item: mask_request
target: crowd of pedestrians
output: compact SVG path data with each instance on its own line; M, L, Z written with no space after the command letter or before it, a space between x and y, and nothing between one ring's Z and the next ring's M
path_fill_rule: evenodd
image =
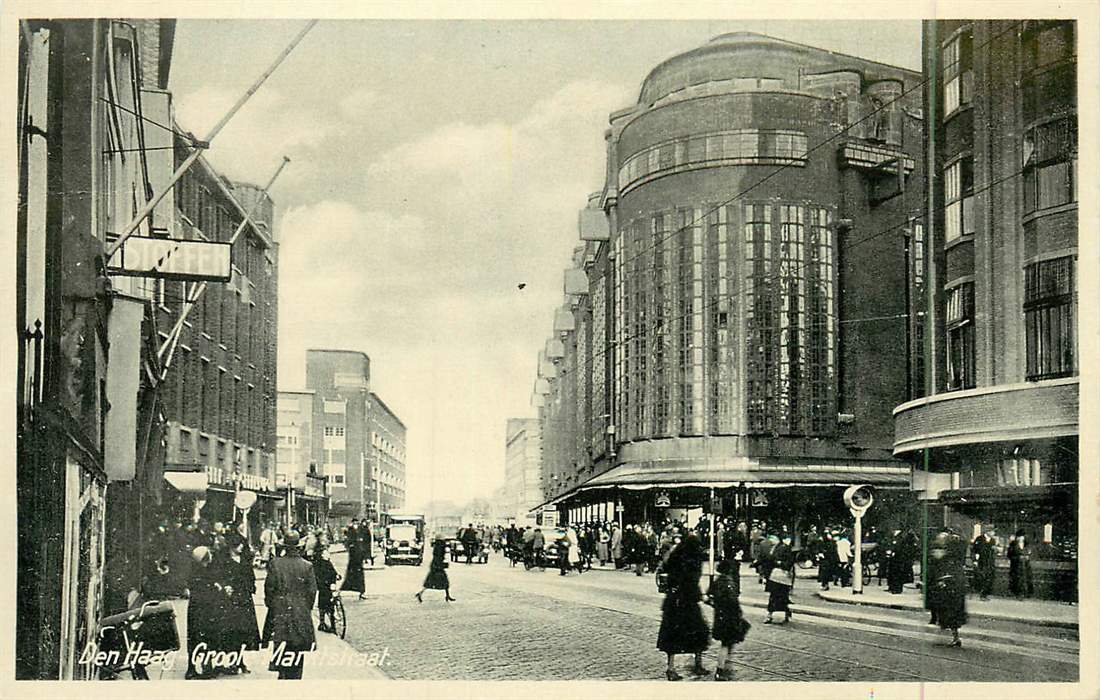
M332 601L339 575L331 561L329 546L334 539L331 527L298 525L295 529L272 521L258 524L253 544L244 522L228 523L198 518L186 522L161 520L147 542L148 561L138 590L132 592L127 604L134 609L149 600L187 599L187 679L208 679L220 676L251 673L242 651L253 651L270 645L273 653L269 670L278 672L280 678L301 678L302 651L308 651L315 642L311 612L316 603L321 619L319 630L335 631ZM258 621L255 600L259 572L265 572L263 595L267 611L262 627ZM361 557L358 588L362 588Z

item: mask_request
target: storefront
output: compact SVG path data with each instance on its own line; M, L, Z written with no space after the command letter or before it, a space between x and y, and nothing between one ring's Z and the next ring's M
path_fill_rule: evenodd
M890 462L856 465L836 463L802 464L738 458L729 464L702 464L688 460L619 465L549 502L560 510L564 522L619 521L625 524L680 522L693 527L704 513L712 512L741 521L762 523L770 530L786 529L796 535L810 527L849 526L852 518L841 497L846 486L866 483L876 489L881 507L870 512L864 525L881 529L914 526L920 521L915 497L909 492L909 468Z
M1023 531L1032 551L1031 565L1035 597L1071 602L1077 600L1077 484L1051 484L1025 487L987 487L961 488L940 492L939 502L946 506L945 523L972 541L983 529L994 530L998 555L993 594L1010 596L1008 571L1007 546L1017 531Z

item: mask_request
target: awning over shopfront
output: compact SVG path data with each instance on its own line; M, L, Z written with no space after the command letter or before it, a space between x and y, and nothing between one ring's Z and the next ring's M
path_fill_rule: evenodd
M1049 484L1051 485L1028 486L980 487L955 489L941 492L938 500L942 503L963 510L969 506L1021 505L1026 503L1054 505L1068 503L1073 495L1077 484Z
M687 487L724 488L739 486L758 488L772 488L798 486L844 486L856 484L869 484L882 487L908 488L911 469L895 462L865 462L861 464L820 462L802 463L758 460L742 457L719 462L703 463L697 460L681 459L642 461L618 465L542 505L555 505L583 491L616 487L629 490Z
M165 481L181 493L190 494L205 494L208 487L208 479L207 474L203 471L166 471L164 474Z

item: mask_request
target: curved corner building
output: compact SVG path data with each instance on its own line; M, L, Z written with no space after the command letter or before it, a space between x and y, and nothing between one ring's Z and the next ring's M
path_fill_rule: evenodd
M577 408L587 429L587 451L549 465L548 496L574 520L610 518L619 510L627 521L688 516L707 501L712 487L725 512L789 524L847 519L838 486L864 482L905 492L910 480L907 465L893 458L891 409L921 387L916 316L923 286L920 73L756 34L727 34L657 65L643 82L637 104L612 114L607 135L607 181L598 204L607 218L607 242L590 243L586 267L590 286L576 333L586 336L588 401Z

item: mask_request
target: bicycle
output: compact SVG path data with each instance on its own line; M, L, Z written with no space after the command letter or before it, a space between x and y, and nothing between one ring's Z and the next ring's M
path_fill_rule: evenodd
M332 596L332 612L333 632L338 635L341 639L344 639L347 631L347 619L346 612L341 597L340 590L335 590Z

